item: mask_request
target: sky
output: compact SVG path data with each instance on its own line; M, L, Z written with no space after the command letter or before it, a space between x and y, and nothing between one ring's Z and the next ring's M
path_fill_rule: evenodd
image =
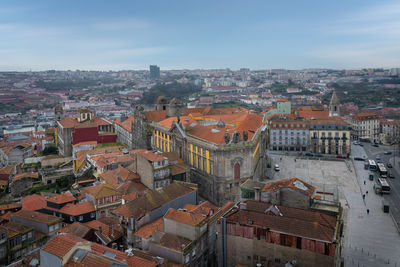
M131 70L148 69L149 65L156 64L163 70L171 69L224 68L238 69L244 67L254 70L276 68L297 69L312 68L352 69L381 67L385 68L400 67L400 1L342 0L331 1L293 0L206 1L175 0L117 1L88 0L82 1L2 0L0 7L0 71L55 70Z

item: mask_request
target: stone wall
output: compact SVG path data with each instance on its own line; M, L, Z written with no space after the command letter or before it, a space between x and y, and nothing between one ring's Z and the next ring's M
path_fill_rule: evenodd
M296 267L318 267L323 266L325 267L334 266L335 261L335 257L320 254L305 250L269 243L264 240L252 239L228 235L227 238L227 266L235 266L239 264L250 266L254 266L259 263L266 265L267 261L274 262L279 261L284 264L289 261L296 260Z

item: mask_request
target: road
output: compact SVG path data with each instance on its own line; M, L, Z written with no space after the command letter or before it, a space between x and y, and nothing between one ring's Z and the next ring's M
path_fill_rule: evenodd
M364 144L363 148L369 159L376 159L376 155L380 155L381 159L380 161L386 164L389 162L393 165L393 168L387 168L389 172L393 172L395 179L388 178L387 180L391 188L391 194L384 195L385 200L389 202L390 208L390 212L400 234L400 176L399 155L394 156L394 146L387 146L381 145L378 147L374 147L367 143L362 143ZM390 155L385 155L384 152L386 151L390 151L393 153ZM394 161L396 157L396 164Z

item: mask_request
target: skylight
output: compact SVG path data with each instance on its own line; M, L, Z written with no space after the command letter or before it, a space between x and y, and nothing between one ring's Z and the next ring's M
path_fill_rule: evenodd
M294 186L299 189L304 190L304 191L308 189L301 181L296 180L296 181L293 182Z

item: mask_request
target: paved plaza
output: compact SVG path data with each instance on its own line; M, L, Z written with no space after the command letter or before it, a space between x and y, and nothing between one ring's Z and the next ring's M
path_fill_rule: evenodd
M343 254L345 261L345 266L400 266L400 236L396 228L390 215L383 212L382 203L382 197L374 193L373 186L374 182L367 179L369 171L364 170L364 162L360 161L344 160L325 160L318 158L309 159L303 158L293 155L282 155L270 153L272 167L268 171L268 175L271 179L276 180L295 176L313 185L320 191L333 192L337 189L339 193L339 199L344 210L344 223ZM361 147L357 147L354 152L361 156L366 156L364 151ZM276 173L273 169L274 164L280 165L280 171ZM366 196L364 201L362 197L364 193ZM369 208L369 214L366 213Z

